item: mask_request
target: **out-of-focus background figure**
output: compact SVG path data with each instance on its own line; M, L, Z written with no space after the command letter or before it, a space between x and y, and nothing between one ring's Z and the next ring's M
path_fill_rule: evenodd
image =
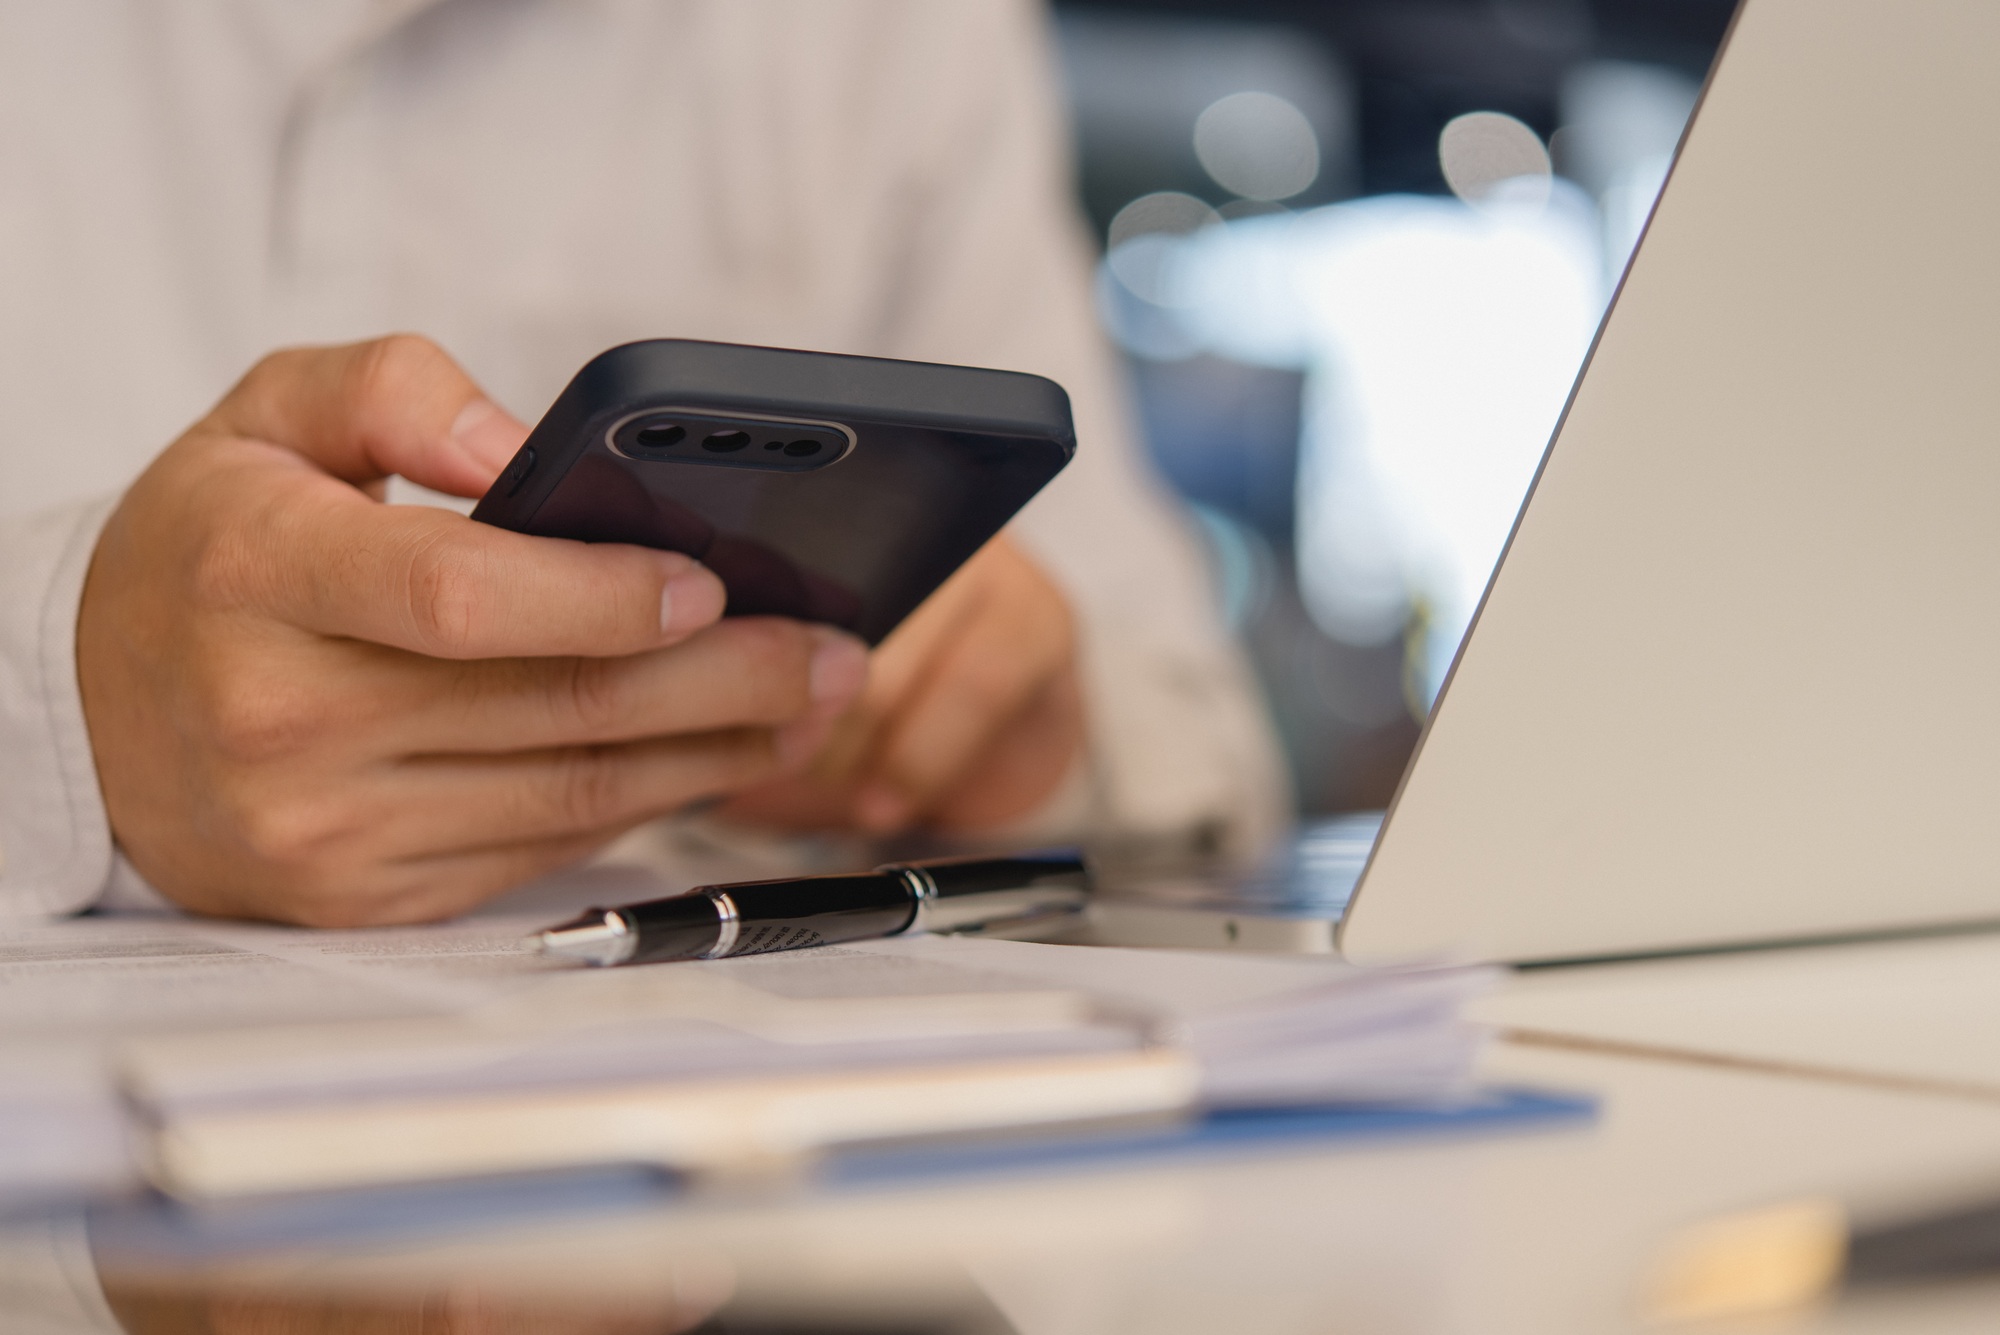
M1098 314L1127 357L1152 458L1202 518L1232 623L1248 644L1284 739L1305 815L1378 807L1387 802L1474 611L1605 307L1639 235L1733 7L1729 0L1135 0L1056 6L1079 153L1079 188L1105 248L1097 279Z

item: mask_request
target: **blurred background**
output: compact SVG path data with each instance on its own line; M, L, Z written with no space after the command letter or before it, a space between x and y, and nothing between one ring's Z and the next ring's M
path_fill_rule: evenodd
M1230 620L1248 646L1289 755L1303 812L1310 816L1385 806L1495 561L1602 313L1640 231L1733 7L1733 0L1105 0L1055 6L1076 142L1079 194L1103 248L1095 290L1100 318L1127 358L1146 441L1161 472L1193 507L1207 539Z

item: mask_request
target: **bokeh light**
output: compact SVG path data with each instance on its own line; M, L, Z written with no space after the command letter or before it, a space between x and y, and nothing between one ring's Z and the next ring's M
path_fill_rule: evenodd
M1113 275L1138 298L1155 305L1173 305L1168 272L1182 237L1221 221L1217 211L1193 195L1170 191L1146 195L1128 204L1113 218L1108 235L1107 263Z
M1446 24L1435 8L1384 0L1293 10L1281 21L1214 3L1108 7L1058 2L1059 29L1077 133L1080 198L1107 243L1094 288L1102 323L1126 355L1138 418L1162 475L1194 511L1212 559L1222 609L1243 639L1284 739L1303 810L1336 811L1385 802L1499 555L1596 326L1649 215L1728 11L1727 0L1680 0L1671 20L1567 0L1468 0Z
M1478 207L1500 193L1520 202L1545 201L1552 172L1551 156L1535 131L1517 118L1500 112L1480 111L1457 116L1447 123L1439 138L1439 163L1446 182L1459 199Z
M1290 101L1267 92L1243 91L1220 98L1205 109L1196 121L1193 137L1194 149L1203 168L1225 189L1247 200L1272 201L1287 199L1306 191L1319 176L1321 145L1306 115Z
M1297 490L1297 577L1307 608L1328 635L1352 643L1380 643L1402 635L1413 606L1428 623L1418 682L1424 700L1434 694L1490 574L1602 310L1604 293L1596 214L1588 198L1567 183L1551 183L1542 203L1488 199L1479 207L1441 197L1385 196L1337 205L1292 218L1240 222L1196 238L1173 267L1177 302L1202 345L1232 358L1304 365L1309 377Z

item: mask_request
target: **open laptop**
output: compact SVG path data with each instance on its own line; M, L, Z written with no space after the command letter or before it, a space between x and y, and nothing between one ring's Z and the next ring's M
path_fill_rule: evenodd
M1670 176L1344 917L1338 878L1290 876L1306 897L1245 899L1236 927L1329 944L1363 962L1437 953L1522 962L1588 959L2000 922L2000 167L2000 4L1982 0L1746 0L1727 38ZM1170 910L1127 906L1127 937L1160 939L1142 915ZM1182 914L1180 938L1224 933L1219 910L1200 931Z

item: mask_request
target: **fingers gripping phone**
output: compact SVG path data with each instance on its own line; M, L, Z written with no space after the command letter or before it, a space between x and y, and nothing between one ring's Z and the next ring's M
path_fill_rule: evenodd
M1060 386L1042 377L996 370L682 340L653 340L614 347L591 360L571 381L473 512L472 518L524 533L591 541L633 543L685 553L707 565L726 585L728 615L778 615L834 624L876 645L1070 461L1076 447L1067 396Z

